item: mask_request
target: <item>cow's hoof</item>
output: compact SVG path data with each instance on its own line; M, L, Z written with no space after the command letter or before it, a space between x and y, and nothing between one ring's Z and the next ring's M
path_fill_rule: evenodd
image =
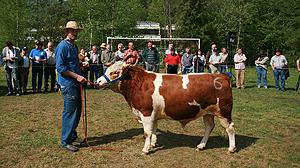
M234 153L236 150L235 146L234 148L230 148L228 149L229 153Z
M143 151L141 155L148 155L149 153L150 152L145 152Z
M205 144L200 144L198 145L197 146L196 151L199 151L204 149L205 148Z

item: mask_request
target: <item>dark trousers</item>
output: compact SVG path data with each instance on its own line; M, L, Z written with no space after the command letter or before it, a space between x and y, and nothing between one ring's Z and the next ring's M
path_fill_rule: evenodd
M297 91L298 91L300 83L300 75L299 73L298 79L296 85L296 89L295 87L297 93Z
M12 92L16 91L14 92L19 93L19 88L18 73L18 69L16 68L12 68L6 67L6 76L8 88L8 92L14 93Z
M96 77L96 81L100 76L100 72L99 74L100 69L100 65L102 68L102 65L98 64L92 64L90 67L90 81L93 82L94 82L94 77Z
M147 63L145 64L146 66L146 70L149 71L155 72L158 73L159 71L159 64L151 64Z
M45 91L49 90L48 89L49 83L48 85L49 78L50 76L51 82L51 90L53 91L55 86L56 80L56 74L55 69L56 69L55 65L46 65L46 67L44 69L45 76L44 79L44 83Z
M167 73L172 74L177 74L178 69L178 65L168 65L167 68Z
M40 93L42 86L43 70L43 66L33 66L32 69L32 88L35 93L36 89L36 81L38 77L38 90Z
M27 68L21 67L23 68L19 68L20 80L20 90L23 90L24 93L28 92L27 91L28 78L29 74L29 68Z
M83 76L84 77L87 79L88 79L88 69L81 69L81 73Z

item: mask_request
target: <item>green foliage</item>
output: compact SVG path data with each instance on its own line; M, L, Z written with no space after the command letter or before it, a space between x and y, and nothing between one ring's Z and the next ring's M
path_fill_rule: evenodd
M25 1L17 0L0 0L1 5L0 16L0 42L3 46L7 40L13 41L17 46L28 45L32 45L34 39L52 40L58 43L64 36L62 29L68 20L75 20L79 22L84 29L79 35L78 42L79 46L87 48L94 44L99 45L106 40L106 36L135 36L134 28L137 21L148 21L159 22L162 28L161 34L164 36L171 36L163 28L168 25L172 24L176 25L176 29L172 34L173 37L200 37L203 51L209 50L211 42L216 42L219 48L223 46L227 47L227 34L230 30L238 33L238 44L232 48L241 47L245 49L248 60L248 64L253 64L257 56L256 52L260 49L268 50L270 57L276 47L282 48L292 66L300 54L300 3L294 0L182 0L117 0L113 1L105 0L66 0L29 0Z

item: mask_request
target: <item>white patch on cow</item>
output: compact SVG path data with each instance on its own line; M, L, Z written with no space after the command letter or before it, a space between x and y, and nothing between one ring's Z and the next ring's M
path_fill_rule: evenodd
M219 98L217 98L217 102L216 105L219 105Z
M187 86L189 82L188 75L182 75L182 83L183 89L187 89Z
M159 93L159 89L162 85L163 80L162 76L164 76L161 74L155 74L156 76L155 80L153 81L154 87L154 92L152 96L152 103L153 109L152 114L154 114L156 118L160 118L162 116L166 116L165 111L164 113L165 107L165 100L163 96Z
M218 77L214 79L214 85L215 89L220 90L222 89L222 83L219 81L217 81L221 79L222 78Z
M194 99L193 102L189 102L187 103L191 106L200 106L200 104L195 101Z

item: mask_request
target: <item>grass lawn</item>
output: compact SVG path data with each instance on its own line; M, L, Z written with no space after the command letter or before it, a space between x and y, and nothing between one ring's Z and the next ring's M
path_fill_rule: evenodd
M182 130L180 123L164 119L159 122L158 142L162 147L155 149L150 155L142 156L141 151L144 143L142 125L136 122L127 104L122 96L109 90L87 90L88 133L91 147L82 148L76 153L71 153L59 148L59 143L61 123L61 116L63 108L63 102L61 93L31 94L18 97L5 95L6 91L5 71L1 67L0 75L0 167L156 167L248 167L300 167L300 95L293 90L299 73L294 69L290 70L291 76L287 81L287 92L279 92L275 90L272 72L269 70L269 89L257 89L255 68L247 68L246 73L246 89L242 90L233 89L234 100L233 119L235 124L237 152L233 154L227 153L228 141L223 135L222 129L218 121L205 150L196 152L195 147L200 141L204 132L204 127L201 119L191 122ZM95 151L94 147L108 147L121 150L123 152L109 151ZM81 122L78 128L79 134L83 137Z

